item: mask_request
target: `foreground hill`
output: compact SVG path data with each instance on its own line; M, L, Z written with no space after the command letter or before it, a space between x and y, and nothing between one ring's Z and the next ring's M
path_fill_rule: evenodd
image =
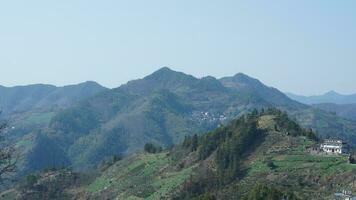
M199 79L183 73L173 71L168 68L163 68L146 77L129 82L121 87L105 91L84 100L46 118L48 123L41 128L21 131L21 139L16 141L16 145L25 152L21 167L24 174L50 167L71 166L79 170L89 169L102 161L115 155L129 155L143 148L145 143L151 142L167 147L182 142L185 136L204 133L230 121L235 118L254 109L276 107L287 112L305 127L312 128L318 131L321 136L327 137L332 136L347 139L350 144L356 144L356 123L338 117L334 115L305 105L292 100L276 89L268 87L257 80L243 74L239 74L219 80L212 77L206 77Z
M343 189L348 189L355 192L356 166L348 163L347 156L332 156L312 155L307 152L308 148L316 143L314 133L309 130L302 129L299 125L289 119L286 114L277 110L270 109L261 113L254 112L231 122L226 126L217 129L201 136L186 137L183 143L170 150L154 153L139 153L128 157L120 161L107 163L101 167L97 175L85 175L74 174L67 171L56 171L43 173L27 179L23 184L3 193L2 197L8 199L34 199L43 198L60 199L64 197L68 199L226 199L258 199L257 197L263 195L264 199L333 199L333 193Z

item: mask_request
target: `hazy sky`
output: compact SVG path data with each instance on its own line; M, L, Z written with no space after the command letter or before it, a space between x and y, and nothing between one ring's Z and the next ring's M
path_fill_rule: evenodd
M132 79L142 77L164 66L200 77L208 75L220 77L242 72L259 79L268 85L299 94L318 94L332 89L344 93L356 93L356 1L350 0L335 1L329 0L304 0L243 1L233 0L229 1L203 0L128 0L124 1L114 0L9 0L0 2L0 84L6 86L21 85L33 83L49 83L57 85L72 84L92 79L108 87L115 87Z

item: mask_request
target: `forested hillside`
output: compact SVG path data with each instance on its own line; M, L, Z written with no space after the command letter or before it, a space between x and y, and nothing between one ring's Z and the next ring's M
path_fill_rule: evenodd
M100 92L72 105L68 108L53 112L39 113L31 113L17 118L15 128L9 132L13 141L22 152L23 158L21 162L19 172L23 174L33 171L51 167L70 166L75 169L88 170L114 155L127 156L143 148L146 143L155 143L164 147L168 147L183 141L185 136L200 134L213 129L255 109L259 110L263 108L276 107L284 111L306 128L313 128L322 137L339 137L345 139L352 145L356 144L356 123L336 116L330 113L315 109L292 100L276 89L266 86L259 81L243 74L239 74L219 80L212 77L197 78L180 72L173 71L168 68L163 68L146 77L129 82L117 88Z
M96 173L84 174L74 174L64 170L51 171L33 175L16 188L3 193L3 198L11 199L15 198L24 199L31 197L49 197L53 199L59 199L64 196L70 199L200 199L206 200L223 199L244 199L248 200L263 199L333 199L333 193L344 188L356 191L354 183L356 179L356 166L348 163L346 156L332 156L312 155L308 153L307 149L316 143L318 139L313 131L301 127L295 122L289 119L286 113L273 109L268 109L261 112L255 111L230 122L227 126L223 126L200 136L195 135L185 137L183 142L169 150L150 151L157 145L147 145L144 152L133 155L123 159L117 157L102 164Z
M2 118L9 116L13 114L34 111L40 112L41 111L51 111L51 110L67 108L75 103L76 103L89 97L104 91L108 89L94 82L87 82L76 85L71 85L62 87L58 87L51 85L39 84L26 86L6 87L0 86L0 108L2 112Z

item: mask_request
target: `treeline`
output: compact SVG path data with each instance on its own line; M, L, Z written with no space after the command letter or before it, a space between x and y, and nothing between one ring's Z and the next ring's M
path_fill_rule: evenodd
M242 161L246 153L253 150L263 140L267 130L262 129L258 127L258 123L261 117L265 115L273 115L275 123L274 130L283 133L287 136L304 136L317 141L317 135L311 130L306 130L300 127L297 123L290 119L286 113L274 108L266 109L256 110L233 121L228 125L217 129L201 136L194 135L185 137L182 147L191 152L196 151L199 160L204 160L211 156L216 151L214 159L217 169L216 171L208 171L211 169L199 169L195 176L190 179L185 185L184 190L178 199L214 199L214 195L211 194L211 191L217 190L237 179L243 175ZM261 186L253 190L248 200L259 194L264 194L273 197L287 195L287 194L277 192L275 189ZM284 199L296 199L291 195ZM274 168L273 163L269 163L269 167Z
M246 197L242 198L242 200L298 200L298 198L291 192L283 192L273 187L269 187L265 185L260 185L255 186L248 194Z
M204 160L216 152L214 159L217 166L217 172L213 172L206 168L199 168L194 177L191 178L185 185L184 192L176 199L216 199L210 192L212 190L217 190L225 185L238 178L242 171L241 163L245 153L255 147L257 143L263 139L264 135L264 130L258 129L257 122L258 124L259 114L251 113L231 122L228 126L222 127L215 130L202 136L187 136L183 143L183 147L190 151L197 151L198 160Z
M275 129L278 131L284 132L289 135L294 136L304 136L312 140L317 141L318 139L318 137L316 133L311 129L304 129L297 123L289 118L287 113L279 110L275 110L271 109L275 114L273 114L277 117L275 121L276 121Z

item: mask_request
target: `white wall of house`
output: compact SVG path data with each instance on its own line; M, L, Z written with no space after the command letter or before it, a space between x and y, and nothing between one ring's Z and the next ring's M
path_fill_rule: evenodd
M321 149L326 152L329 153L335 153L340 154L344 153L343 149L341 145L321 145Z

